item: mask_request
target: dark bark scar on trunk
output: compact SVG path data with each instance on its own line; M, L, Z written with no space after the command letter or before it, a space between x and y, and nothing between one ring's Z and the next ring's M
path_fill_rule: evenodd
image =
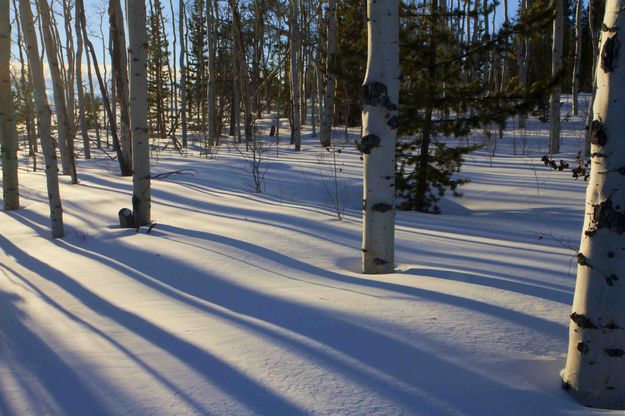
M362 86L362 104L365 105L382 107L390 111L397 111L397 105L391 101L388 95L388 89L385 84L378 82L370 82Z
M616 34L615 34L606 40L603 46L601 53L601 67L606 73L613 72L616 67L616 62L620 47L620 43L618 39Z

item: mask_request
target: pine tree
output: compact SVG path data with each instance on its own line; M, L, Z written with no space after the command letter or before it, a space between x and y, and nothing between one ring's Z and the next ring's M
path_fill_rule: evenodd
M445 21L449 14L441 9L437 0L427 3L429 11L424 13L426 4L421 3L405 5L402 29L402 72L404 80L400 97L400 138L397 151L398 165L396 184L400 209L439 213L437 202L448 189L456 196L461 195L458 188L467 181L454 175L459 172L465 155L478 147L473 145L452 147L438 137L465 137L474 129L495 126L502 128L510 115L524 111L546 97L549 78L524 89L510 87L500 88L493 84L490 55L512 53L510 38L515 34L527 33L550 23L550 11L532 12L532 25L504 26L500 31L487 34L478 26L478 30L482 38L468 41L452 31ZM462 18L464 12L457 10L450 14ZM490 3L487 8L495 7Z

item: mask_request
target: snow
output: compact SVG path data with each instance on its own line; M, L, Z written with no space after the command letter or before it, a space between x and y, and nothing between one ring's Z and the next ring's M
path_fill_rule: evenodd
M361 161L352 144L337 154L340 206L345 218L340 222L334 209L331 154L320 151L309 131L304 137L303 152L295 153L285 144L264 154L264 193L251 193L249 167L237 152L224 146L214 158L200 158L197 148L182 156L168 149L153 157L154 173L193 168L197 171L153 182L153 218L158 224L149 232L117 228L117 210L130 205L131 178L118 177L116 164L98 152L96 160L79 162L80 185L70 185L68 177L61 177L67 238L50 239L44 175L21 166L22 210L0 213L0 415L298 415L600 415L620 414L581 407L560 387L559 372L564 366L570 308L575 278L574 258L583 216L585 183L571 179L568 173L550 171L539 162L547 143L546 125L532 120L523 155L521 131L508 130L491 158L486 148L468 156L462 174L471 179L462 198L444 200L442 216L403 212L397 216L397 268L394 274L376 276L359 274L360 239ZM580 116L564 121L563 159L572 160L582 144L583 126Z

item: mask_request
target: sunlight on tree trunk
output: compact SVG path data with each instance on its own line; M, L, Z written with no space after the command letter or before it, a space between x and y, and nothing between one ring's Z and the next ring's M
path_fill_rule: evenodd
M15 210L19 208L18 165L17 152L18 146L14 107L11 89L10 54L11 47L10 4L9 0L0 0L0 124L0 149L2 165L4 210Z
M53 238L60 238L64 236L63 213L59 189L58 174L58 168L56 152L51 134L51 111L48 103L42 61L39 54L39 48L29 0L20 0L20 14L28 58L33 84L35 101L39 123L39 131L42 148L44 155L48 197L49 199L52 234Z
M359 147L364 159L362 269L364 273L391 273L394 269L395 174L395 152L397 133L397 113L398 107L400 71L399 62L399 6L397 0L367 0L368 22L368 51L367 70L363 87L362 130L363 136Z
M601 37L601 59L596 72L597 92L594 104L591 128L592 152L592 169L586 195L586 210L578 262L577 279L570 324L568 356L563 376L564 384L582 404L593 407L616 409L625 409L625 258L625 184L623 180L623 167L625 163L625 139L622 134L625 127L625 88L625 54L619 51L619 46L625 43L623 31L614 28L625 27L625 16L622 12L625 0L608 0Z
M133 196L132 201L135 223L137 227L151 222L150 170L147 116L147 54L146 50L147 40L145 3L132 1L128 5L128 21L130 76L130 123L132 135L133 179Z

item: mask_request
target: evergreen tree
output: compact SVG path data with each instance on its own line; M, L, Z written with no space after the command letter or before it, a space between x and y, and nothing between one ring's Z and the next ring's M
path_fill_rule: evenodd
M449 188L455 196L461 195L458 188L467 181L453 175L460 171L464 155L476 149L475 145L448 146L449 141L438 141L439 136L466 137L473 129L497 126L502 129L509 115L524 111L544 98L549 91L549 77L534 83L525 90L510 87L509 83L500 88L493 84L492 75L498 68L492 68L491 56L512 53L510 38L516 33L527 33L549 25L551 20L550 10L533 9L530 24L505 25L497 32L487 33L481 20L477 40L467 39L453 30L453 19L465 17L464 11L441 9L438 0L432 0L426 3L419 1L404 5L402 24L402 89L400 93L399 139L397 151L398 164L396 183L399 209L439 213L437 202ZM479 13L495 8L494 3L488 3Z

